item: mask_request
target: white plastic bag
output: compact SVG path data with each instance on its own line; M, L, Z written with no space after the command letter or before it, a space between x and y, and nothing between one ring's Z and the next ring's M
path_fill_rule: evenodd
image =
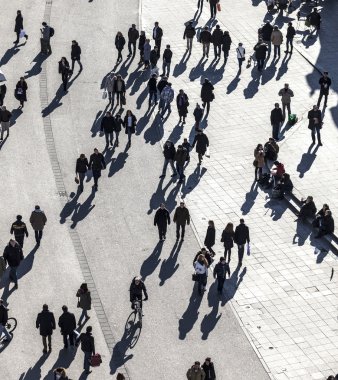
M250 248L250 244L248 242L247 247L247 255L250 256L251 252Z
M26 33L24 29L21 29L20 32L19 38L21 38L25 37Z
M210 150L208 146L205 154L205 156L208 158L210 158Z

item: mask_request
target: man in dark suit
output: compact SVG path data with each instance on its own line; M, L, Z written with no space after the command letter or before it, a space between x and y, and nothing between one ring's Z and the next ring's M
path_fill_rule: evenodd
M238 265L241 267L244 254L244 248L246 243L250 244L249 229L245 224L244 219L240 219L240 224L236 227L235 232L234 240L238 247Z
M155 45L156 45L158 49L157 50L157 54L159 58L160 56L161 41L163 36L163 31L161 27L159 27L159 23L157 22L155 22L153 30L153 38L155 41Z

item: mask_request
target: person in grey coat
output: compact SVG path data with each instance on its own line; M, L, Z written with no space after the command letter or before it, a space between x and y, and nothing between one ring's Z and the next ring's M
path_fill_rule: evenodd
M178 241L180 237L180 229L182 233L181 241L185 240L184 239L185 231L185 226L190 224L190 215L189 210L185 207L185 203L181 200L180 205L180 206L176 208L173 219L173 222L176 223L176 237Z
M149 68L150 60L150 55L151 49L150 40L148 39L146 39L146 41L144 45L143 51L144 69L148 69Z
M111 108L115 107L114 106L115 90L115 83L117 78L115 73L112 70L107 76L105 84L105 88L108 94L108 98L109 102L108 104L111 104Z
M43 232L44 227L47 221L46 215L45 215L44 211L41 210L39 205L36 205L34 210L32 212L30 218L30 222L35 233L35 238L37 247L38 246L40 246L40 242L42 238Z

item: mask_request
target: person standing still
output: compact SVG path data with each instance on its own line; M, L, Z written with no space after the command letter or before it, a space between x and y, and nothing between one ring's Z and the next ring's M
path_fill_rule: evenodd
M103 154L99 152L97 148L95 148L93 153L90 157L89 165L89 169L92 169L93 178L94 180L94 184L93 186L95 191L99 190L98 189L98 180L101 176L101 170L106 168L106 165Z
M161 43L163 35L163 31L161 27L160 27L158 22L156 22L154 23L153 34L153 38L155 42L155 46L157 46L157 54L159 58L160 56Z
M274 108L271 112L270 116L270 120L272 127L272 134L273 138L277 141L279 140L279 136L280 128L284 120L284 117L281 108L279 107L279 103L275 103L275 107Z
M82 192L83 192L84 186L83 187L84 179L85 178L88 168L89 170L89 165L88 160L85 155L86 154L80 154L80 157L77 159L76 164L76 175L79 180L79 191Z
M318 99L317 105L319 108L323 95L324 97L324 109L327 105L327 101L328 99L329 89L330 87L332 82L330 78L328 76L328 72L325 71L322 76L319 80L320 90L319 98Z
M12 43L17 44L19 43L19 42L21 30L24 30L23 22L23 18L20 10L17 10L17 15L15 21L15 25L14 32L15 32L17 37L15 41ZM28 36L26 33L24 36L27 42Z
M16 241L20 246L22 250L23 247L24 241L24 236L28 237L28 233L26 225L23 221L22 223L22 217L21 215L17 215L16 220L17 221L13 222L11 227L10 232L12 235L14 232L14 236Z
M7 132L6 139L8 138L9 134L9 130L11 121L12 113L6 109L6 106L2 106L0 109L0 115L1 131L1 135L0 140L2 141L4 136L4 132Z
M10 240L7 246L5 247L3 255L6 265L7 263L10 268L9 275L9 280L14 282L14 288L18 290L18 284L17 269L19 266L24 257L23 258L23 253L21 247L15 240L11 239Z
M128 31L128 57L135 56L136 52L136 45L137 41L139 38L139 33L137 29L135 24L132 24Z
M204 242L204 244L211 254L213 256L215 256L215 253L212 248L215 244L216 229L215 228L214 222L211 220L209 220L208 225L208 226Z
M226 277L227 273L230 277L230 270L229 265L226 261L224 257L220 257L220 258L219 262L215 265L213 273L213 275L216 280L217 277L217 290L219 295L221 295Z
M81 334L78 340L81 342L81 350L83 351L84 355L84 360L83 369L84 369L86 374L87 374L91 373L90 368L90 360L92 355L95 355L95 343L94 338L92 335L92 326L87 326L86 331L85 333L81 333Z
M154 219L154 226L158 226L159 238L160 241L164 241L166 238L167 226L170 225L170 216L169 211L165 208L165 204L161 202L160 208L156 211Z
M72 41L71 52L71 56L72 64L71 71L73 72L75 64L75 62L78 62L80 69L79 67L79 72L81 72L83 68L81 61L81 49L77 41L75 40Z
M287 83L285 83L284 88L283 88L279 91L278 95L281 96L281 100L283 109L283 115L284 121L286 116L285 113L285 109L289 110L288 111L288 115L292 114L291 113L291 97L294 97L294 95L293 91L289 88L289 84Z
M280 47L283 42L283 37L282 33L276 25L273 27L273 31L271 35L271 41L274 47L274 55L273 60L275 60L278 54L278 60L280 57Z
M40 29L41 33L41 39L40 37L41 45L41 53L47 55L53 54L52 53L50 42L51 34L51 30L50 26L48 26L46 22L43 22L42 24L42 28Z
M244 48L242 43L239 43L237 49L236 47L237 58L239 66L239 73L241 73L242 65L245 60L245 48Z
M85 322L91 318L88 315L88 310L91 310L91 294L86 283L82 283L75 296L79 298L78 299L77 307L82 309L82 311L78 322L78 326L81 326L83 318L85 318Z
M62 308L63 314L59 317L58 326L60 327L61 331L61 335L63 336L64 348L67 349L68 347L68 336L69 338L69 342L70 346L74 346L74 331L76 328L76 321L75 316L74 314L69 312L67 306L63 304Z
M163 55L162 76L164 76L169 77L170 71L171 62L173 53L172 52L170 48L170 45L166 45L166 49L164 50Z
M181 241L185 240L184 239L185 231L185 226L190 224L190 217L189 210L185 207L185 203L181 200L179 208L178 206L175 211L173 220L176 225L176 239L179 240L180 236L180 229L182 233Z
M54 314L48 310L48 305L44 303L42 311L38 314L36 321L36 328L39 329L43 344L43 353L47 353L47 339L48 341L48 352L52 351L52 338L53 330L57 329L56 328L56 324L55 321Z
M30 222L35 233L35 238L37 247L38 246L40 246L40 242L42 238L43 232L44 227L47 221L46 215L45 215L44 211L41 210L39 205L36 205L34 210L32 212L30 218Z
M236 227L234 236L234 240L238 247L238 265L241 266L242 264L244 253L244 248L246 243L249 244L250 242L249 232L249 228L245 225L244 219L240 219L240 224Z
M311 131L311 135L313 144L315 144L316 141L315 136L317 133L318 145L322 146L320 131L322 127L322 114L317 105L314 105L312 111L311 109L308 113L309 124L308 127Z
M295 28L293 27L292 22L289 22L288 25L286 36L286 49L285 53L287 54L290 53L290 55L292 54L293 50L293 41L294 37L296 34Z
M187 46L186 50L190 52L191 52L192 48L193 40L196 33L196 31L193 25L193 23L191 20L186 27L184 32L183 39L186 39L187 41Z

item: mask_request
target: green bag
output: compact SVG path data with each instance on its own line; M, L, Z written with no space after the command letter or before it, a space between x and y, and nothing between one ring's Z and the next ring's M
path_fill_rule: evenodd
M296 114L290 114L288 118L288 121L290 125L294 125L297 121L297 117Z

